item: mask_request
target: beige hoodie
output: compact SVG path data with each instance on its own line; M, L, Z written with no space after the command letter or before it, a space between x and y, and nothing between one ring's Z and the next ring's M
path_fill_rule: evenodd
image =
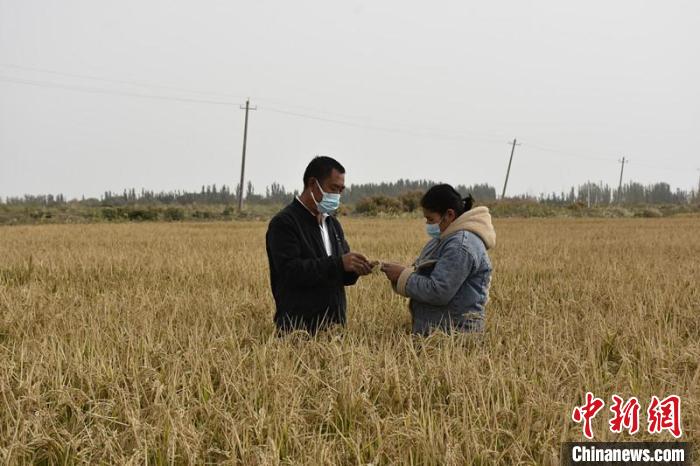
M496 243L496 234L492 224L491 217L488 207L480 206L472 209L462 214L449 225L447 229L441 233L440 238L441 240L454 233L460 231L469 231L479 236L485 244L486 249L490 249L494 247Z
M479 236L484 243L486 249L492 249L496 244L496 234L491 221L491 216L487 207L483 206L479 206L464 213L452 222L440 235L440 240L444 240L447 237L459 231L469 231ZM396 290L401 295L406 296L406 284L411 274L418 270L418 268L437 262L436 260L428 260L404 269L397 281Z

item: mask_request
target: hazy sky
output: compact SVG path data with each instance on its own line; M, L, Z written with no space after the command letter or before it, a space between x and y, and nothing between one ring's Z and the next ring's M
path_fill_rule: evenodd
M247 171L258 192L275 180L290 188L300 188L303 169L314 154L332 154L346 166L346 183L425 178L465 184L489 182L501 190L513 136L524 143L516 149L508 192L557 192L589 179L616 184L622 155L631 159L624 176L641 182L666 181L675 187L697 187L700 164L700 2L694 1L430 1L192 1L0 0L0 196L43 193L98 196L105 191L144 187L157 190L194 189L210 183L235 185L240 175L243 113L238 106L248 95L258 110L250 114Z

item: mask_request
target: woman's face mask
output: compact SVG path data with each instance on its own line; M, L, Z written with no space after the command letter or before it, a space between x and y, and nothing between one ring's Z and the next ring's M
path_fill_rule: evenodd
M426 232L429 237L437 239L439 238L441 234L440 225L444 220L445 216L441 216L439 223L426 224Z
M317 185L322 194L322 199L320 202L316 201L315 197L312 192L312 197L320 213L325 214L331 214L337 210L340 204L340 194L336 193L325 193L316 179Z

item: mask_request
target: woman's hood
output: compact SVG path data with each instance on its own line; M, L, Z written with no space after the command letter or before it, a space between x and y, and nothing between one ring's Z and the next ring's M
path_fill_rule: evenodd
M445 229L441 234L439 239L443 239L459 231L469 231L479 236L484 243L486 248L490 249L494 247L496 243L496 234L491 220L491 216L487 207L483 206L478 206L462 214Z

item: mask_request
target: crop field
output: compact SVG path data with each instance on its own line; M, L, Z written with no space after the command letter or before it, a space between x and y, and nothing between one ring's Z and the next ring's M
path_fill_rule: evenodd
M410 336L407 300L393 293L383 274L370 274L348 289L348 326L310 338L298 333L282 339L274 335L263 222L161 223L0 226L0 463L91 464L445 464L558 464L561 441L583 441L582 427L570 418L588 390L607 404L593 421L595 440L674 440L668 432L647 433L646 410L651 397L681 396L683 440L700 442L700 216L644 219L495 219L498 245L490 253L495 267L484 337L436 335L424 338ZM420 219L342 218L351 247L373 259L411 263L427 238ZM640 399L640 433L613 434L607 426L612 394Z

